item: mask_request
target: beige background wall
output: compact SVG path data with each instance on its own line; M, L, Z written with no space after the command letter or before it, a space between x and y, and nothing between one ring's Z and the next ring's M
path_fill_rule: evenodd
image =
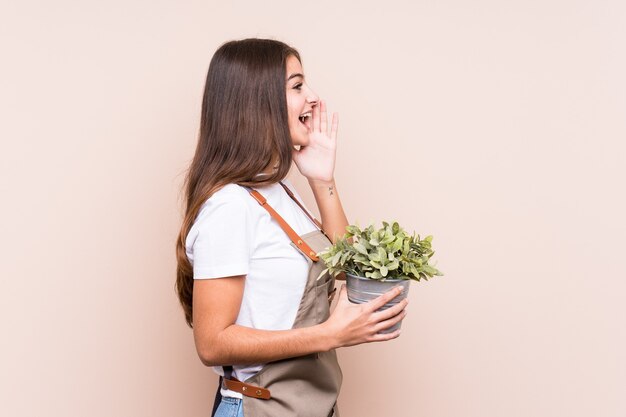
M401 337L393 342L340 350L345 382L340 401L344 416L512 417L517 416L626 416L625 250L626 106L626 7L622 1L517 0L513 1L322 2L78 1L3 2L0 11L0 112L1 272L0 415L9 416L208 416L216 377L200 363L174 293L174 241L180 222L179 186L194 149L204 77L213 51L225 40L250 36L275 37L299 48L310 83L340 116L337 181L350 221L397 219L408 229L434 234L438 265L447 276L412 286L410 311ZM309 204L314 203L304 181L292 177Z

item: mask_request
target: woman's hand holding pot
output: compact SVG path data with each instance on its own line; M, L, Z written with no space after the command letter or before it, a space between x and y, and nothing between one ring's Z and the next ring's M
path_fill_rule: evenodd
M379 332L392 326L404 318L407 313L406 308L409 299L405 299L396 305L381 311L376 311L401 293L401 287L397 287L366 303L360 304L351 303L348 298L346 285L342 284L337 305L327 321L321 324L331 341L331 348L345 347L364 343L385 341L397 338L400 334L400 329L388 334L379 334Z

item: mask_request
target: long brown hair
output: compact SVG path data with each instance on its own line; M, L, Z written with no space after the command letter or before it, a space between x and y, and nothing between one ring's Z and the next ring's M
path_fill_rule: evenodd
M289 131L286 95L286 61L291 54L300 60L300 54L293 48L277 40L251 38L227 42L217 49L211 60L206 80L202 105L200 130L196 150L184 181L184 217L176 245L177 269L176 290L184 311L187 324L193 328L192 306L193 292L193 268L186 254L185 240L204 202L219 189L230 183L251 186L260 186L275 183L285 178L291 166L293 149ZM259 178L258 174L269 170L277 166L270 175Z

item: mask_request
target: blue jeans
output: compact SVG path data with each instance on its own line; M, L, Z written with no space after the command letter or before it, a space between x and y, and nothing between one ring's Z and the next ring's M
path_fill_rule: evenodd
M223 397L215 413L215 417L244 417L242 400L237 398L227 397Z

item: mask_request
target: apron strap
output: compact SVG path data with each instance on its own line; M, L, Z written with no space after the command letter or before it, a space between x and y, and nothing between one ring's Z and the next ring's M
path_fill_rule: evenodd
M280 184L291 198L302 210L317 227L322 231L322 224L308 212L308 211L298 200L290 189L281 181Z
M322 226L321 222L319 222L316 218L312 216L309 212L298 200L293 193L285 184L280 181L280 185L284 188L287 193L292 199L302 210L317 227L328 239L328 240L332 242L330 238L323 229Z
M214 415L218 405L222 398L220 389L221 387L250 397L263 399L267 400L271 398L271 394L270 391L264 388L242 382L232 376L233 369L232 365L222 366L224 372L224 376L220 378L220 384L219 384L214 405L214 410L212 415ZM219 402L218 399L218 394L219 396Z
M267 210L271 217L275 219L291 240L302 253L316 263L319 259L315 252L310 247L288 224L267 202L265 198L257 191L249 187L245 187L256 201L266 210Z

